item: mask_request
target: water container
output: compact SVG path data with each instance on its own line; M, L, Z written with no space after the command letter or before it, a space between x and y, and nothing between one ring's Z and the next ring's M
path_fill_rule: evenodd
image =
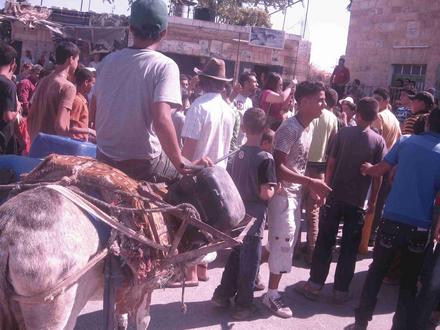
M93 143L81 141L66 137L39 133L32 143L30 150L29 156L36 158L43 158L53 153L63 155L86 156L96 158L96 147Z
M200 214L203 221L214 227L223 231L227 231L237 226L245 218L245 208L240 195L232 179L224 168L217 166L202 169L194 176L184 176L180 181L169 187L169 191L168 200L172 203L176 203L188 202L194 205Z
M29 172L35 168L42 160L40 159L21 156L13 155L2 155L0 158L0 173L2 172L9 171L13 174L14 178L13 182L19 181L20 175ZM5 183L10 183L8 182L2 182Z

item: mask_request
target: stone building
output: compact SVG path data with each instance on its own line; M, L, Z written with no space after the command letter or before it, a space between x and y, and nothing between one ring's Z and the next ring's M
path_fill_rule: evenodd
M236 77L245 70L256 71L259 75L263 72L274 71L281 73L285 79L292 79L295 75L298 80L303 80L307 78L310 56L311 44L297 35L285 34L283 48L262 47L253 45L249 42L250 27L236 26L180 17L170 16L168 31L166 38L161 45L160 51L174 59L178 64L182 73L194 74L193 67L202 67L207 58L214 56L225 60L228 77ZM89 53L98 46L106 45L107 49L115 48L115 44L122 48L129 43L128 18L123 16L82 12L57 8L50 8L51 13L46 21L52 22L66 35L79 43L82 51L82 61L87 64L90 57ZM11 20L11 42L23 51L30 49L37 59L43 52L48 53L53 52L55 34L52 27L46 25L31 27L22 20L13 19L13 13L4 13L9 15L0 18ZM42 7L26 6L31 11L41 11Z
M420 89L436 87L438 93L440 86L440 0L353 0L349 29L346 56L346 64L350 69L352 79L359 78L364 85L372 87L381 86L396 86L396 79L409 79L416 82L416 87Z

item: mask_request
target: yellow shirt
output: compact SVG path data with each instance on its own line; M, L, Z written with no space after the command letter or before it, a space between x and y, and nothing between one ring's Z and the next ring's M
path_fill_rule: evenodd
M386 143L387 148L389 151L401 136L400 124L396 117L390 110L387 109L379 112L378 117L372 126L378 130L379 134L381 134L384 139Z
M330 138L336 134L338 129L338 122L337 118L331 111L324 109L320 117L316 119L312 122L311 126L313 126L313 136L308 155L308 161L313 162L326 163L326 153L328 145Z

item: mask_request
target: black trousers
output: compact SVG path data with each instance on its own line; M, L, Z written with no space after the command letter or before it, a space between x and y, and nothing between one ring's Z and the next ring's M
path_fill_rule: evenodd
M360 299L359 306L355 311L356 323L365 325L371 320L377 302L377 298L383 279L397 252L401 252L401 271L400 286L397 307L393 319L393 330L413 330L410 325L411 317L411 313L415 307L415 300L417 289L417 280L423 265L424 258L430 235L429 231L418 230L417 227L384 219L380 223L373 255L373 261L369 269L362 291Z
M312 264L310 274L310 282L315 285L322 287L328 275L332 257L332 250L335 245L340 221L344 222L340 253L336 268L334 286L335 290L347 292L354 274L358 248L361 241L365 213L363 209L343 202L335 201L329 201L321 210L321 215L318 236L312 259Z

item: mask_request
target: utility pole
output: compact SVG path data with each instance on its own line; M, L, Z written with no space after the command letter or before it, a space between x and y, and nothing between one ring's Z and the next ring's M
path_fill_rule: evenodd
M81 0L80 11L81 13L83 9L83 0Z
M307 0L306 13L305 18L303 31L302 36L303 39L305 36L307 26L307 22L308 18L309 8L310 0Z
M287 5L284 9L284 16L283 21L282 30L285 31L285 25L287 13Z

